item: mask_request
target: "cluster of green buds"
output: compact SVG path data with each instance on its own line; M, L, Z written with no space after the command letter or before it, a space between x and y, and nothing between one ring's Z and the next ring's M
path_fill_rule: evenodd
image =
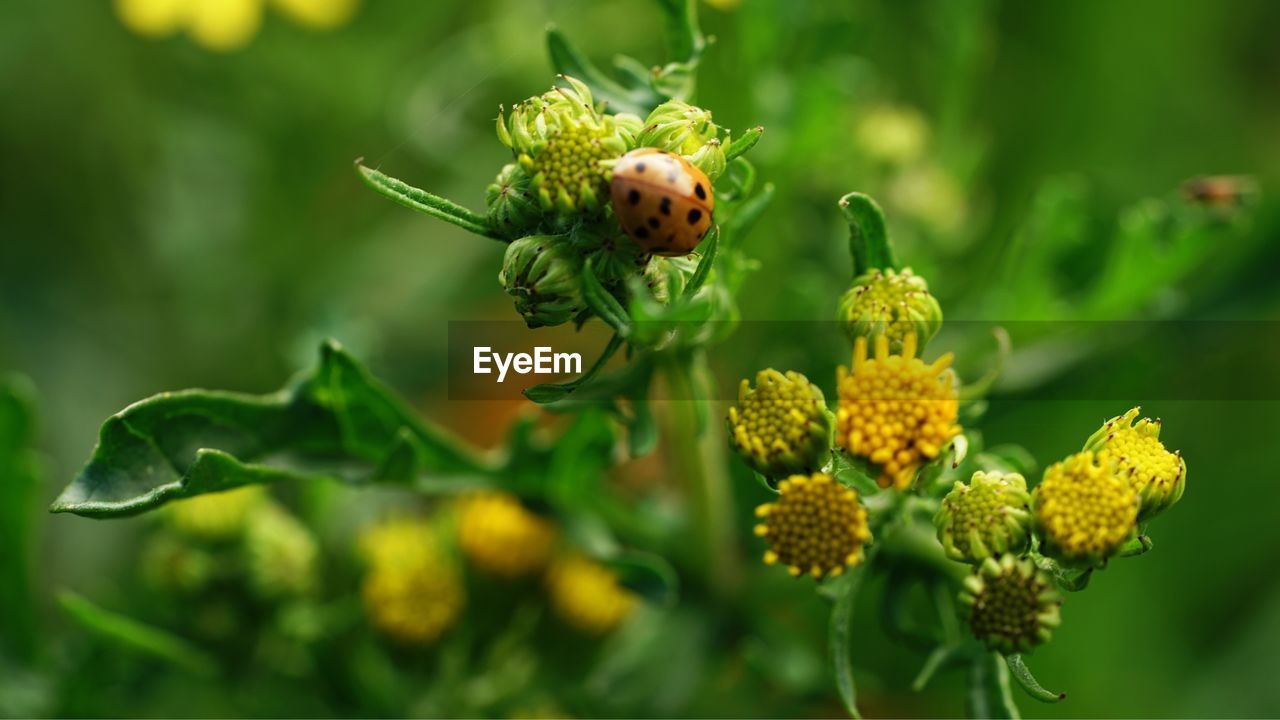
M863 337L870 339L882 335L888 337L893 352L900 352L906 337L913 333L922 347L938 332L943 320L941 306L929 291L926 281L906 267L900 272L891 268L876 269L860 274L841 298L838 307L838 320L851 340Z
M587 260L605 288L621 296L635 281L648 286L657 301L668 302L671 276L690 277L695 267L676 258L655 258L626 235L612 209L610 188L614 167L623 154L641 147L654 147L684 157L713 180L725 171L728 134L712 122L710 112L676 99L659 104L645 119L626 113L609 114L605 104L596 102L588 85L572 77L561 76L562 85L523 101L497 117L497 136L512 152L513 160L504 166L486 190L486 222L494 233L510 243L499 277L507 293L515 297L516 307L530 327L548 326L586 318L580 276Z

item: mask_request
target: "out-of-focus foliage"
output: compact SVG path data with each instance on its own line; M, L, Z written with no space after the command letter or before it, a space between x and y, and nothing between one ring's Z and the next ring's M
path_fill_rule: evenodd
M1145 412L1162 417L1197 470L1187 500L1161 519L1160 546L1142 562L1100 575L1069 607L1071 628L1035 654L1037 674L1073 691L1068 706L1023 705L1027 714L1057 716L1233 716L1274 714L1278 584L1265 567L1280 545L1273 514L1280 492L1267 478L1277 424L1274 397L1242 403L1107 397L1114 366L1081 320L1252 320L1258 334L1273 333L1280 305L1273 274L1280 255L1280 160L1275 3L1070 3L751 0L704 4L700 19L708 37L697 99L726 128L767 127L751 159L777 193L744 249L762 268L741 278L744 320L828 321L851 276L836 199L854 188L881 200L899 248L954 320L1051 321L1012 324L1015 352L983 422L989 442L1018 442L1043 459L1079 451L1079 433L1143 400ZM481 447L498 442L514 404L448 401L444 380L448 319L510 319L512 310L495 279L503 248L385 202L352 178L353 158L476 207L508 153L491 138L496 109L544 88L551 78L542 29L550 20L600 67L622 52L656 65L666 57L659 18L644 1L363 2L343 24L318 32L291 18L288 2L265 3L259 31L235 52L209 52L188 32L157 39L133 32L111 3L50 0L0 6L0 368L23 371L40 390L40 435L0 422L0 448L39 446L50 459L36 494L49 502L89 453L101 420L134 400L175 387L222 387L263 394L313 360L321 338L335 336L428 415ZM717 714L838 714L823 651L828 606L808 588L731 556L719 562L739 575L732 601L686 581L675 607L646 604L604 641L565 634L537 583L496 591L492 579L467 571L468 621L427 656L368 634L355 590L365 571L353 547L359 529L417 499L392 489L357 493L332 483L281 483L273 492L313 533L326 561L313 596L264 598L249 587L244 541L205 547L148 518L105 524L39 514L41 502L13 501L14 475L0 476L0 534L21 526L37 571L30 578L35 651L7 626L19 540L2 537L0 712L21 715ZM860 612L846 633L857 646L858 701L868 715L963 713L961 673L941 672L924 695L909 691L917 657L887 635L874 613ZM836 397L827 364L847 351L841 337L799 323L740 329L735 354L711 357L722 387L768 364L798 369ZM589 546L596 517L678 518L680 481L649 460L626 463L610 480L629 505L590 508L572 531ZM111 612L199 646L219 666L214 681L75 620ZM1184 180L1220 172L1257 178L1245 213L1183 197ZM150 591L138 558L147 556L202 587L197 600ZM741 518L768 495L736 467L729 514ZM556 455L531 440L529 457L580 478L572 444ZM627 528L684 568L706 570L662 543L666 526ZM1154 343L1148 361L1202 367L1215 348L1190 357ZM1046 382L1071 388L1063 400L1036 402ZM584 420L572 442L608 443ZM739 531L734 552L754 556L764 549Z

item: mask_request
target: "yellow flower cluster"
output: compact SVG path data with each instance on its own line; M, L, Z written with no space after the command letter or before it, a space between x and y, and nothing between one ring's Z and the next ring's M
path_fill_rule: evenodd
M373 527L361 536L359 544L369 567L363 582L362 593L365 609L374 625L393 638L406 644L429 644L451 627L463 608L466 596L457 570L441 550L433 527L423 520L398 519Z
M965 581L959 600L969 608L969 624L974 636L990 649L1008 654L1029 652L1036 646L1050 639L1053 629L1059 626L1061 597L1048 576L1027 559L1017 560L1013 554L1004 554L997 559L989 556Z
M771 477L817 469L828 455L830 422L821 391L802 375L793 371L783 374L771 368L757 373L756 388L752 389L747 379L742 380L739 392L739 407L730 407L728 416L730 432L736 449L758 472Z
M974 563L1009 552L1019 553L1028 545L1031 520L1029 508L1030 498L1024 477L1020 474L977 471L971 478L969 483L957 482L943 500L935 521L939 540L948 556L954 560Z
M460 547L466 556L478 567L493 574L509 578L519 577L541 570L547 563L553 547L556 535L554 526L546 520L525 509L515 497L505 493L485 492L464 499L460 506L458 531Z
M1138 495L1117 471L1115 459L1107 452L1082 451L1050 466L1033 494L1032 501L1036 521L1045 541L1045 554L1068 560L1101 560L1111 555L1134 534L1139 507Z
M259 485L249 485L225 491L200 495L173 502L166 509L166 518L171 527L183 535L200 540L213 541L231 540L239 537L251 512L265 498L265 488Z
M828 474L816 473L811 476L795 475L779 483L780 496L776 501L759 506L755 514L763 521L755 527L755 533L767 540L770 549L765 553L764 560L767 564L783 563L794 577L807 573L816 579L840 575L846 567L852 567L862 560L864 546L871 538L866 511L860 503L856 492L834 481Z
M608 568L587 558L575 555L566 555L557 560L548 571L546 582L552 606L558 616L573 627L590 634L602 634L613 629L629 615L636 604L636 595L619 584L616 573Z
M259 31L268 0L115 0L115 12L123 24L135 34L153 38L166 37L185 30L196 42L207 49L217 51L233 51L246 45ZM300 24L319 29L329 29L345 23L355 13L359 0L269 0L276 9Z
M839 405L837 411L836 441L843 448L880 466L882 471L878 481L881 486L907 489L924 460L933 459L961 429L957 422L958 400L951 373L947 372L953 357L948 353L928 365L915 357L917 342L915 334L905 336L901 355L890 355L888 338L881 334L875 338L875 357L869 357L866 337L859 337L855 342L851 372L842 366L838 370Z

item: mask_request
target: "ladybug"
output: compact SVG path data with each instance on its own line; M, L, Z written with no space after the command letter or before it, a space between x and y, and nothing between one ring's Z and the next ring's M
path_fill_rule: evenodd
M614 210L625 232L648 252L662 256L683 256L693 251L711 227L714 204L711 183L705 174L682 157L649 146L631 151L618 160L613 171L611 193Z

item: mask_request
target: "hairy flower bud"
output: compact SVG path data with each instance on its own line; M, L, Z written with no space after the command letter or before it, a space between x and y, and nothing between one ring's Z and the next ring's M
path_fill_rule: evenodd
M827 410L821 390L800 373L789 371L784 374L772 369L764 369L757 374L755 389L744 378L739 386L738 407L730 407L728 414L729 431L734 447L753 469L769 477L778 477L820 469L830 455L831 417Z
M1130 485L1127 478L1118 473L1115 458L1107 451L1099 452L1085 451L1071 456L1047 468L1043 479L1033 492L1032 501L1036 528L1042 538L1042 553L1070 564L1091 565L1107 559L1135 534L1139 504L1138 493Z
M975 563L1006 553L1020 553L1027 547L1030 536L1031 517L1029 509L1030 499L1025 480L1021 474L977 471L968 484L957 482L941 503L941 507L934 520L939 540L948 556L957 561Z
M679 100L669 100L656 107L644 122L643 129L637 138L638 145L644 147L656 147L669 152L682 155L714 181L725 169L726 161L720 137L720 129L713 123L710 112Z
M511 243L507 248L499 278L507 294L514 298L516 310L521 314L530 328L559 325L572 319L586 307L581 292L582 259L562 235L537 235L521 238Z
M958 399L949 367L953 357L948 353L928 365L916 357L916 335L906 335L900 355L891 355L889 339L882 334L875 337L875 357L868 357L868 338L858 337L855 341L851 371L842 366L838 369L837 380L839 400L835 438L839 446L880 466L882 471L878 481L881 486L905 490L914 480L916 472L925 461L935 458L961 429L957 422Z
M1018 560L1011 554L1004 554L998 558L986 557L975 573L966 578L959 599L968 609L968 622L973 635L991 650L1007 654L1026 653L1050 639L1052 632L1060 623L1061 596L1046 573L1037 569L1029 559Z
M544 212L566 217L597 213L608 200L609 161L618 158L636 146L635 137L642 125L638 117L625 114L609 115L596 105L587 86L574 78L561 76L568 87L555 87L550 91L522 102L513 108L510 117L501 112L497 121L498 138L512 150L517 162L530 178L530 190Z
M1141 504L1139 519L1144 520L1153 517L1180 500L1185 490L1187 471L1185 462L1179 452L1168 452L1159 439L1161 421L1147 418L1138 419L1141 409L1135 407L1124 414L1107 421L1086 443L1085 450L1106 451L1116 458L1118 474L1126 477L1131 487L1139 493Z
M631 612L636 604L636 595L619 584L615 571L585 557L571 554L556 560L548 571L546 582L552 607L560 618L573 627L590 634L603 634L617 627Z
M816 579L843 574L844 569L861 563L864 547L871 539L866 510L859 501L857 493L822 473L816 473L810 476L794 475L778 484L780 495L776 501L759 506L756 512L761 521L754 529L757 535L765 538L770 548L763 557L766 564L782 563L794 577L805 573Z
M872 270L859 276L841 298L837 318L852 341L860 337L872 338L883 335L889 338L891 351L899 352L906 335L914 334L922 347L936 334L942 323L942 311L937 301L930 293L925 280L906 269L900 272L887 268Z
M486 192L487 216L490 225L508 239L517 238L528 234L538 228L542 211L531 189L531 179L525 170L517 163L509 163L503 167L493 183L489 185Z

